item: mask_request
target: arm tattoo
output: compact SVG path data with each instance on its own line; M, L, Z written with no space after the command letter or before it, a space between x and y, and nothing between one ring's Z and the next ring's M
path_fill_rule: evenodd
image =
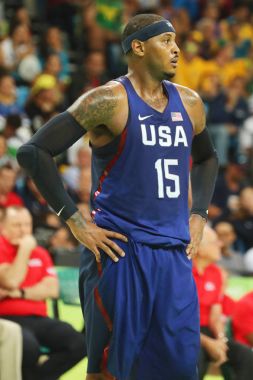
M79 212L81 211L78 211L76 212L67 220L73 222L77 228L82 228L86 226L85 220L84 219L81 213Z
M105 124L112 119L117 103L117 99L114 94L112 89L108 87L100 87L84 95L75 102L69 109L69 111L72 115L79 123L82 126L87 130L94 128L98 125Z
M183 87L181 87L180 90L180 92L185 103L190 107L194 107L196 104L198 100L198 98L193 91L187 88Z

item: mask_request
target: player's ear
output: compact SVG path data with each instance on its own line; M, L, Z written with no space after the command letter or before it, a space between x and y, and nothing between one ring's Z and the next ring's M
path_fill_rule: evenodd
M131 45L133 53L136 55L140 56L140 57L144 55L144 42L143 42L139 40L133 40Z

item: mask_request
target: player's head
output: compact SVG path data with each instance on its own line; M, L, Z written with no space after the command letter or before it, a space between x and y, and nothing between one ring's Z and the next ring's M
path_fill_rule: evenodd
M122 45L124 52L127 56L129 65L133 65L138 62L142 64L153 76L159 79L171 79L175 74L179 53L179 49L175 40L176 36L175 31L171 23L161 16L154 14L140 14L133 17L126 26L122 35Z

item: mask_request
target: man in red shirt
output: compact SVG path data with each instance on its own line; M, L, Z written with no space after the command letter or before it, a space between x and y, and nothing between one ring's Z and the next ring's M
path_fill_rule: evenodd
M253 353L247 346L239 344L233 340L228 340L225 335L225 325L222 313L223 283L221 269L214 263L221 259L221 244L214 230L207 226L204 230L203 238L199 248L198 255L194 258L193 272L199 297L200 313L201 343L201 352L199 362L199 378L203 379L207 370L209 362L214 362L217 366L221 366L222 373L226 376L227 368L224 363L228 362L235 376L234 380L252 380L253 366Z
M235 340L242 343L253 347L253 290L244 296L235 304L232 315L232 327Z
M10 164L5 164L4 166L0 167L0 206L5 208L6 207L14 205L19 205L19 206L23 205L23 201L13 190L15 185L16 177L16 173L15 171Z
M1 282L0 317L17 323L22 327L23 339L23 380L55 380L85 356L86 352L84 336L75 330L67 323L47 317L46 304L46 298L56 298L58 294L58 282L51 259L47 251L37 246L36 241L32 235L32 219L28 210L22 207L12 207L6 209L2 224L2 236L0 236L0 278ZM49 348L49 359L41 365L37 364L42 344Z

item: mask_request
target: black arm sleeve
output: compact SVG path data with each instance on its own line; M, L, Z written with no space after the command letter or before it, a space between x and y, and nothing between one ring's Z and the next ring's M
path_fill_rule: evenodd
M30 141L19 148L17 155L18 162L32 178L39 190L43 196L56 213L66 220L78 210L76 206L64 188L53 157L63 152L68 148L82 136L87 133L68 112L64 112L53 118L48 122L32 137Z
M192 194L193 202L191 212L193 214L198 214L207 219L208 209L209 204L211 200L213 194L218 168L218 158L215 150L212 144L207 128L205 128L202 132L194 137L192 145L192 154L193 164L191 172L191 176Z

